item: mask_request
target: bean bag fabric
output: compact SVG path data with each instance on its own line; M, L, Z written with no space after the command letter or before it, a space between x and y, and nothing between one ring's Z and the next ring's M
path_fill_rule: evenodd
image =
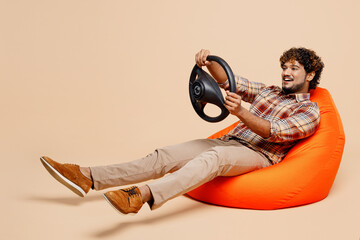
M284 159L278 164L242 175L233 177L218 177L189 192L188 195L193 198L208 203L230 207L254 209L279 209L307 204L319 201L327 197L333 183L339 167L345 142L345 136L341 120L338 112L330 94L326 89L317 87L316 90L311 91L311 100L318 103L320 109L321 119L320 125L317 131L310 137L299 142L292 148ZM211 136L208 138L217 138L225 134L237 125L237 122L230 126Z

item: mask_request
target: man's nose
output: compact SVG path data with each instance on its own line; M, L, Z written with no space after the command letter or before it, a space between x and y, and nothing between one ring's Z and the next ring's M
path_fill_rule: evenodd
M284 69L283 74L284 76L291 75L291 70L289 69Z

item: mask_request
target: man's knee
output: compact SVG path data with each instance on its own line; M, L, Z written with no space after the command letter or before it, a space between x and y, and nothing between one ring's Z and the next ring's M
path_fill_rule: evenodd
M204 167L210 168L215 170L218 169L221 163L221 159L222 151L220 147L212 147L207 151L203 153L199 156L199 160L202 161L205 166Z

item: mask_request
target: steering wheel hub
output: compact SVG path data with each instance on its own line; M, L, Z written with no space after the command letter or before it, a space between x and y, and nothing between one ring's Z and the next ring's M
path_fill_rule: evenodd
M195 99L199 100L203 96L204 88L202 83L198 81L194 83L193 86L193 91Z

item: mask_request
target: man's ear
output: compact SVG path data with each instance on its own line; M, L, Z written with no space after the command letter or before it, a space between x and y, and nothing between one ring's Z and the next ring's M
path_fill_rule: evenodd
M315 71L313 71L309 73L306 75L306 81L310 82L312 79L313 81L313 79L315 75Z

